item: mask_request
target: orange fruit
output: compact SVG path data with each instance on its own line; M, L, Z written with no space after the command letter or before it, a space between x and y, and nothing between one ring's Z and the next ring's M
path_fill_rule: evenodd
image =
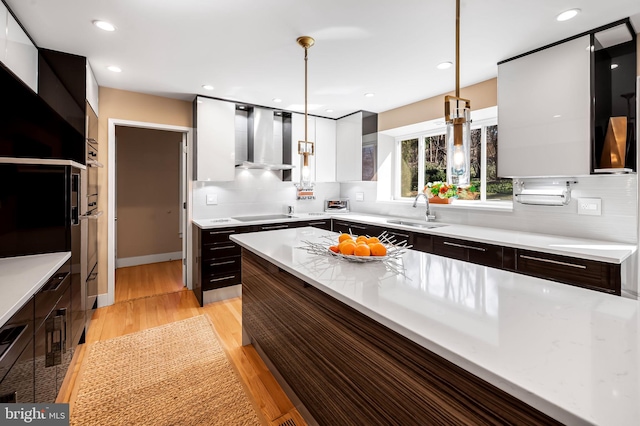
M387 252L386 248L383 244L379 243L375 243L370 245L371 253L371 255L376 256L386 256Z
M380 243L380 240L376 237L371 237L367 238L367 243L369 244L376 243Z
M363 240L359 240L361 241L357 241L356 244L357 245L367 245L367 242Z
M356 246L355 243L353 244L343 244L340 248L340 253L344 255L353 255L355 251Z
M356 245L356 242L352 240L348 240L348 239L343 241L338 244L339 249L340 249L345 245Z
M337 245L333 246L330 246L329 249L330 250L335 253L338 253L339 251L339 249Z
M356 245L354 252L355 256L370 256L371 252L369 246L365 244L361 244L363 245Z
M362 241L366 242L367 241L367 237L362 235L356 238L356 242L360 242Z
M342 242L346 240L352 240L352 239L351 235L344 233L340 235L338 239L339 242Z

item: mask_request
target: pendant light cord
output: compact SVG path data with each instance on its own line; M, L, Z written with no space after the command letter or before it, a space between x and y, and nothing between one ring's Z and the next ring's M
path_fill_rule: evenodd
M456 66L455 74L456 73L455 91L455 95L458 99L460 96L460 53L459 55L460 46L460 0L456 0L456 27L455 44L456 56L455 60Z

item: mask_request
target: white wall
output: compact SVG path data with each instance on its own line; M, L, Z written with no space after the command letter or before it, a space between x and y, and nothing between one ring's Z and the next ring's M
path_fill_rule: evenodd
M636 244L638 232L637 208L638 184L637 175L615 175L611 176L585 176L576 178L578 183L572 186L572 199L569 205L560 207L523 205L515 202L513 211L497 211L459 208L451 206L432 205L432 211L436 212L438 222L443 222L566 236ZM418 208L412 208L411 203L393 202L377 202L377 182L341 183L340 196L351 198L351 211L355 212L404 217L423 220L425 207L424 199L420 200ZM577 201L578 197L602 198L602 216L577 215ZM355 201L357 192L364 192L364 202Z
M292 182L282 182L280 176L282 172L259 170L237 169L235 181L229 182L194 182L193 195L193 219L200 219L215 218L250 215L285 213L287 205L293 205L296 213L315 212L320 212L324 210L324 199L329 198L335 198L340 196L340 183L315 183L316 200L296 200L295 188ZM218 205L206 205L206 194L216 194Z

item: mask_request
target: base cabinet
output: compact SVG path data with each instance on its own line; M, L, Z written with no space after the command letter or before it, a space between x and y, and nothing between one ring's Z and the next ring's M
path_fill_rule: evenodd
M319 424L361 425L456 424L511 424L550 425L558 423L544 414L356 311L250 252L243 250L243 326L254 342L266 355L289 386Z
M621 269L620 265L550 254L518 249L516 259L516 272L582 287L604 292L621 295Z

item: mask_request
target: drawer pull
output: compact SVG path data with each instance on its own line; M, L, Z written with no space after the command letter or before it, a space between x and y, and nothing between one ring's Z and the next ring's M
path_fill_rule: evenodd
M325 222L311 222L307 225L324 225L327 223Z
M228 234L233 233L236 231L234 230L226 230L222 231L211 231L210 230L209 235L211 235Z
M215 282L232 279L235 278L235 275L230 275L232 276L228 276L219 278L210 279L209 282Z
M571 267L580 269L584 269L588 268L584 265L574 264L566 262L558 261L550 259L540 258L529 256L524 255L520 255L521 258L531 260L554 264Z
M235 248L237 246L224 246L220 247L210 247L209 249L213 251L214 250L231 249Z
M352 227L357 229L361 229L363 230L367 229L366 227L348 223L342 223L338 222L337 225L342 226Z
M267 226L261 226L261 229L264 230L279 229L288 228L288 225L284 224L286 225Z
M222 265L231 264L235 263L235 260L231 260L229 261L220 262L212 263L211 262L210 266L218 266Z
M485 252L486 250L485 248L477 247L467 245L459 244L445 241L443 242L446 246L447 245L460 248L470 249L478 251Z

